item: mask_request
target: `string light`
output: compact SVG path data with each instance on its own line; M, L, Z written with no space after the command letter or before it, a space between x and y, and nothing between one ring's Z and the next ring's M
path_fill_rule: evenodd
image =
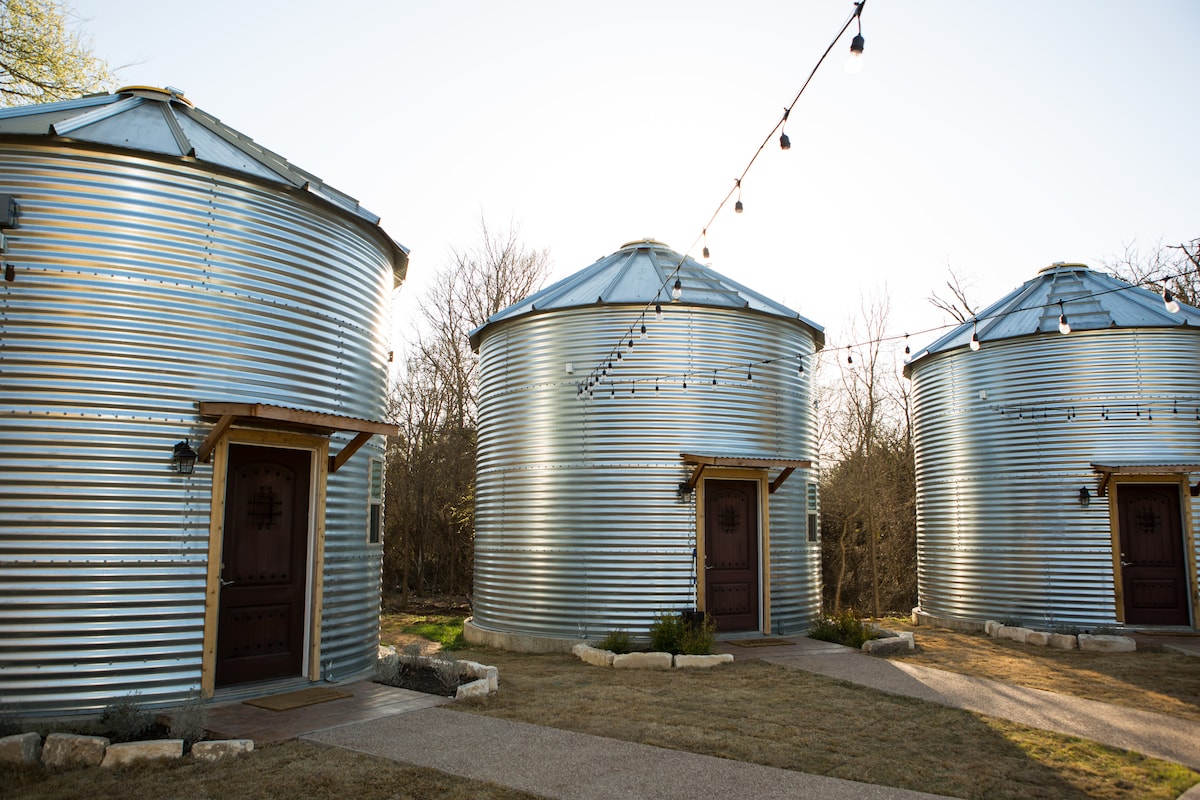
M805 370L804 369L804 359L803 354L798 354L798 374L803 375Z
M672 288L672 298L673 302L677 302L680 300L682 293L682 285L680 279L676 278Z
M789 150L791 146L790 140L786 133L782 130L782 126L786 124L790 111L790 108L784 108L783 117L781 121L781 132L779 143L782 150Z
M656 321L662 321L663 317L663 311L661 303L655 303L655 317Z
M1071 333L1071 328L1066 316L1063 301L1059 299L1058 303L1060 310L1060 314L1058 324L1058 329L1061 334L1066 335Z
M909 339L909 334L905 333L904 338L905 343L904 352L905 355L911 355L911 349L908 341Z
M1163 297L1164 305L1167 311L1173 314L1179 313L1180 309L1180 305L1172 293L1169 289L1164 288L1163 293Z
M978 336L977 327L977 321L973 325L973 331L970 343L970 349L973 351L977 351L982 347Z
M706 239L707 229L705 228L702 232L703 243L702 256L704 259L710 258L710 251L707 245Z
M737 179L736 184L738 192L738 199L736 200L734 209L736 213L743 213L744 207L741 198L741 179Z
M845 65L845 71L850 74L861 74L863 67L863 61L862 57L865 41L861 29L861 12L866 0L856 3L854 17L858 22L858 33L853 37L850 48L850 56Z

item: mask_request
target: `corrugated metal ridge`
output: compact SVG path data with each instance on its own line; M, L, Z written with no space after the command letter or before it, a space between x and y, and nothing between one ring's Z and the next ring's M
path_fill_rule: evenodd
M1168 313L1159 294L1104 273L1094 271L1083 265L1070 264L1045 268L1035 277L937 339L908 362L905 371L926 356L968 345L975 332L982 344L1046 333L1058 334L1059 300L1073 331L1083 331L1116 328L1200 326L1200 309L1181 304L1179 313Z

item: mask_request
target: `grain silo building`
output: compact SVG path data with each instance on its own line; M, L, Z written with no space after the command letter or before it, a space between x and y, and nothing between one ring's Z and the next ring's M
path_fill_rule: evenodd
M481 358L473 616L467 638L517 649L554 650L619 629L643 637L657 615L695 609L709 611L724 637L803 632L820 607L816 438L812 386L813 354L824 344L821 328L789 309L650 239L630 243L591 266L495 315L471 339ZM679 278L679 299L672 299L674 279Z
M391 293L404 277L408 256L355 201L198 109L177 90L130 87L114 94L0 110L0 243L5 273L0 288L0 698L23 715L96 711L130 694L148 706L174 704L192 694L224 697L363 674L374 666L378 633L381 550L379 524L384 424Z
M1056 264L916 355L905 369L913 384L913 419L916 459L920 612L936 618L977 623L991 619L1017 622L1044 629L1059 627L1195 628L1197 619L1197 553L1200 506L1195 504L1200 468L1200 310L1185 306L1168 311L1161 296L1078 264Z

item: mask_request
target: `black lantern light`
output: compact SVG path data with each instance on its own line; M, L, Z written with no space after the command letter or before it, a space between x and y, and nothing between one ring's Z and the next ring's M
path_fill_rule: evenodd
M174 445L172 460L172 467L177 473L185 475L192 474L198 457L197 453L190 446L189 441L181 441Z
M1085 486L1084 486L1079 489L1078 498L1080 506L1086 508L1090 506L1091 496L1089 489Z

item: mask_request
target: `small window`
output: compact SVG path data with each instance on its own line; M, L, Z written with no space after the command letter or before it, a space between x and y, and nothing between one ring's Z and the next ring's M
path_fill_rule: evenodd
M817 511L817 492L818 488L816 483L807 483L807 506L810 511Z
M807 540L810 542L818 542L818 515L815 513L809 513L807 516Z
M377 544L381 542L382 507L383 497L383 462L375 459L370 459L369 464L368 523L368 544Z
M816 483L808 483L806 488L807 490L807 540L810 542L817 542L819 538L818 497L817 496L818 487Z

